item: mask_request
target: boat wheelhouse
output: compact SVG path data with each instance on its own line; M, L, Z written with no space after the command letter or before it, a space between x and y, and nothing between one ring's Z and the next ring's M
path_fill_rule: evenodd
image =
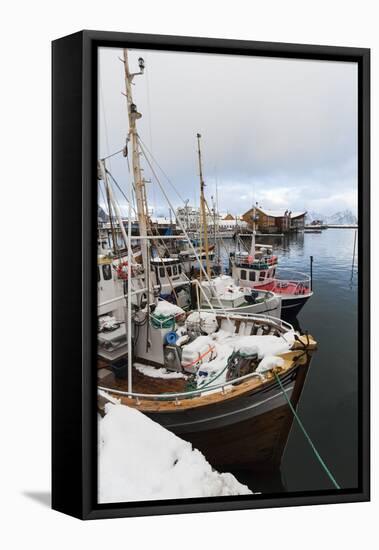
M190 290L191 283L187 276L183 265L180 259L171 257L165 258L156 258L151 258L150 263L155 284L159 289L159 293L162 298L175 301L180 307L187 309L190 304L191 291Z

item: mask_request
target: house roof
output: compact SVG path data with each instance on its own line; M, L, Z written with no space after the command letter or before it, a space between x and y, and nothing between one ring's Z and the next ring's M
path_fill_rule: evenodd
M268 217L280 218L284 216L286 212L290 209L276 210L265 209L261 207L256 207L256 210L258 210ZM291 219L304 216L306 215L306 211L292 211L291 214ZM246 214L250 213L253 209L253 207L246 212Z

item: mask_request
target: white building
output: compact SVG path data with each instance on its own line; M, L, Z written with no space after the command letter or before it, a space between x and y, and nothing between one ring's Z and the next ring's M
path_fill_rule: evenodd
M200 226L200 208L188 205L182 207L178 207L176 211L176 215L184 227L185 230L194 231L198 230ZM213 225L214 221L214 215L207 213L207 226Z

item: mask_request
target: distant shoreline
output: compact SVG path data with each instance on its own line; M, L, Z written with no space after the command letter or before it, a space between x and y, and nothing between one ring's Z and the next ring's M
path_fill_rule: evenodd
M304 230L313 229L322 229L320 230L331 228L331 229L335 228L342 229L348 229L346 228L353 229L358 229L358 224L324 224L320 225L309 225L305 226Z

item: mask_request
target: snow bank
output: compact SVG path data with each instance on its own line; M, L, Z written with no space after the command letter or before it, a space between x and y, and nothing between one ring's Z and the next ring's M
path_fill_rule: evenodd
M177 372L172 372L168 371L164 368L158 368L146 365L138 364L140 363L135 363L134 366L136 370L145 375L152 378L182 378L186 379L187 378L183 373Z
M126 406L107 404L105 408L106 414L99 421L99 490L98 499L100 503L186 498L224 496L246 494L252 494L249 489L237 481L235 477L228 473L219 473L214 470L199 451L192 448L191 444L182 440L138 411Z

